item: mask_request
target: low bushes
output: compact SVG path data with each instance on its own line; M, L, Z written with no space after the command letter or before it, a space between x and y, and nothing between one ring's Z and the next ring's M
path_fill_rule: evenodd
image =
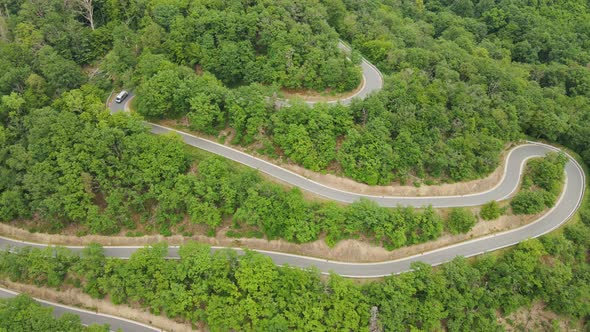
M564 168L568 158L563 153L549 153L545 157L529 161L526 173L525 173L521 190L513 199L511 203L513 213L518 215L525 214L536 214L554 205L560 192L564 177Z
M497 201L491 201L487 203L481 208L480 215L480 217L485 220L494 220L498 218L503 214L504 210L499 204Z
M468 210L464 208L453 208L450 213L447 222L449 231L453 234L468 233L475 224L477 220L474 214Z

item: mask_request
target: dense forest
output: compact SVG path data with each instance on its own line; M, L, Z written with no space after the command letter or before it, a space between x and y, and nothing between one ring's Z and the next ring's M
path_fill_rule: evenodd
M470 179L487 173L495 167L498 154L504 143L527 135L564 144L579 152L586 161L590 161L589 121L590 113L590 52L590 9L587 1L575 0L554 2L536 1L447 0L435 1L356 1L322 0L329 9L329 21L344 38L389 76L384 91L352 107L356 125L353 130L362 134L347 139L339 152L350 156L351 163L341 160L345 174L367 183L368 165L386 166L372 171L380 184L389 181L392 172L401 176L405 174L447 176L454 180ZM385 154L394 160L400 155L401 162L394 163L370 162L381 159ZM370 142L382 142L373 150L360 148ZM375 137L374 141L362 142L368 137Z
M92 21L77 1L63 3L47 0L33 3L7 2L0 14L0 94L7 96L14 93L24 98L27 108L46 106L52 98L87 81L107 91L112 83L136 88L138 112L150 118L185 118L192 130L213 134L229 127L235 131L232 141L275 157L283 157L316 171L332 171L369 184L388 184L393 180L431 183L472 179L486 175L498 165L498 156L506 144L529 135L568 145L588 160L590 75L588 67L588 3L577 0L554 4L501 1L496 4L487 0L425 1L273 1L207 1L128 3L117 5L108 1L94 3ZM277 87L304 87L303 77L319 84L325 78L340 84L358 76L350 72L359 70L337 49L338 34L383 71L386 81L384 90L349 107L296 104L278 109L272 99ZM18 105L5 100L3 114ZM339 68L320 68L329 64ZM242 71L261 71L254 75Z
M193 223L207 225L212 232L227 218L233 221L236 236L251 235L308 243L323 234L331 245L344 238L363 236L390 249L434 239L445 229L454 233L468 231L475 219L464 211L455 209L446 223L430 209L418 212L408 209L383 210L366 200L345 207L307 202L297 190L285 191L260 179L252 171L236 171L228 164L215 158L196 159L173 137L157 138L148 134L139 119L107 114L103 103L115 82L137 86L139 112L150 117L188 117L192 129L213 133L228 125L236 131L234 141L243 145L257 144L264 153L283 154L309 168L319 170L339 164L345 174L368 183L388 183L396 174L403 178L410 174L460 180L479 176L495 168L503 144L528 134L564 143L586 157L587 68L583 66L584 56L580 27L560 24L559 16L586 6L574 2L553 6L526 7L529 18L540 26L568 27L567 41L575 51L558 53L559 41L541 43L537 58L527 61L508 57L526 42L501 43L497 40L513 40L505 25L492 29L490 15L497 13L513 30L525 21L513 5L475 6L476 10L458 13L455 5L365 2L363 6L336 0L324 3L279 3L255 2L233 4L222 14L219 7L228 3L152 4L147 7L131 1L124 12L111 3L96 3L92 18L79 2L6 2L0 13L0 94L0 143L0 219L4 221L33 217L42 223L41 230L57 231L70 224L83 224L87 232L110 234L142 224L149 230L171 235L172 227L187 218ZM241 9L255 21L266 22L265 15L285 17L280 35L295 37L303 29L313 29L311 44L319 47L313 38L336 43L337 37L331 26L388 73L386 89L349 107L320 104L312 108L302 103L277 109L268 95L272 87L244 81L228 89L224 77L206 65L209 49L196 47L205 40L190 41L195 58L178 60L165 45L153 46L154 30L173 35L175 23L198 18L199 11L215 13L213 22L194 24L206 31L227 31L229 43L247 40L237 32L244 32L244 15L236 15ZM560 185L534 184L511 203L516 214L536 213L553 204ZM266 26L247 34L255 37L259 59L273 44L262 32ZM213 28L218 20L236 23L234 32ZM484 217L498 216L500 208L491 203ZM549 81L549 67L562 70ZM206 72L191 68L198 63ZM405 29L388 29L397 23ZM295 43L288 38L277 44Z
M106 326L93 325L89 326L82 325L78 316L67 313L62 315L57 319L52 316L52 308L42 306L27 295L20 295L9 299L0 299L0 332L26 332L33 331L56 332L107 332L111 330Z
M174 136L164 137L151 135L139 119L122 114L109 115L91 85L81 89L66 92L49 107L32 111L26 116L8 117L9 126L1 131L4 144L0 150L3 161L0 203L0 220L7 221L19 218L36 218L41 230L56 232L71 224L83 226L90 233L113 234L123 229L133 229L140 223L145 230L170 235L172 227L188 219L188 224L205 224L214 234L216 228L229 218L237 229L244 227L270 239L279 237L296 242L315 241L322 233L327 235L326 241L332 245L341 239L364 235L390 248L434 239L442 233L443 219L430 207L419 213L411 208L388 209L379 207L371 201L363 200L344 207L334 203L322 203L306 200L298 189L287 190L283 187L263 180L254 170L239 168L218 157L197 154L187 149L181 140Z
M420 179L426 182L470 180L487 174L498 165L498 156L507 143L529 136L567 145L590 162L590 88L589 53L590 15L587 1L571 0L558 2L469 0L441 1L348 0L296 1L34 1L0 0L0 221L35 219L43 231L57 232L70 225L81 225L82 232L110 234L140 226L169 236L182 222L203 225L213 232L222 222L231 220L234 234L281 238L300 243L324 237L331 246L343 238L364 238L390 249L434 239L444 232L468 232L477 218L468 210L453 209L445 221L432 209L383 209L366 200L345 206L308 201L297 189L289 190L261 179L256 172L242 169L226 161L188 150L177 136L150 136L139 117L107 113L104 103L112 89L126 86L137 91L137 113L151 119L186 118L190 129L214 135L230 126L235 132L233 142L277 158L284 157L313 170L335 172L372 185ZM535 301L545 302L550 310L573 319L586 319L590 313L587 249L590 244L590 213L586 204L580 220L551 235L522 244L504 254L482 256L472 264L460 258L438 269L418 264L413 272L361 285L334 275L324 278L317 272L278 267L261 255L250 253L239 257L227 250L211 254L206 246L187 244L179 261L166 261L164 244L139 251L129 261L105 258L101 249L92 245L80 258L63 249L29 249L0 253L0 274L13 280L51 287L81 287L90 295L139 306L216 330L368 330L371 308L376 306L378 323L385 329L501 330L496 313L506 316ZM347 57L336 48L339 36L378 66L386 77L384 90L349 106L320 104L312 107L294 101L291 107L276 108L277 88L347 91L359 84L358 53ZM553 203L562 184L563 158L555 156L531 163L521 192L508 206L515 213L537 213ZM508 208L492 201L482 208L482 219L495 219ZM38 310L21 298L20 311ZM60 326L61 321L41 320L48 326Z
M163 243L139 250L128 260L105 257L102 247L95 245L89 246L78 256L63 248L34 249L26 248L0 253L0 275L15 281L56 288L76 286L92 296L100 298L108 296L111 301L147 308L153 313L181 319L200 327L206 326L212 331L289 331L368 331L370 326L377 326L387 331L421 330L426 331L445 329L449 331L502 331L507 326L499 324L498 317L507 317L518 309L539 301L545 302L549 310L564 315L565 319L585 319L590 313L590 267L587 257L587 249L590 244L590 211L586 203L580 221L565 227L563 231L525 242L501 255L486 255L471 262L461 257L437 269L421 263L413 266L414 271L372 282L360 284L333 274L323 278L318 271L276 266L268 257L249 251L240 257L232 250L211 252L209 247L191 242L181 247L179 260L166 260L167 246ZM541 326L528 325L528 329L560 330L559 321L553 321ZM377 315L371 320L372 309Z
M330 246L343 239L362 237L389 250L438 238L446 227L451 233L467 233L475 223L475 216L468 210L456 210L446 222L430 207L417 212L411 207L391 209L382 208L372 201L363 200L344 206L306 200L298 189L286 189L263 179L253 170L238 167L218 157L199 154L187 149L179 136L152 136L139 119L122 114L109 115L100 98L101 91L89 84L81 88L65 92L48 107L27 111L23 98L14 94L2 98L5 104L19 106L7 118L8 126L0 131L3 142L0 152L3 162L0 201L0 221L35 218L39 230L57 232L70 225L82 226L88 233L115 234L123 229L132 230L141 225L145 231L169 235L187 225L204 225L212 236L224 220L231 220L234 229L228 234L234 236L264 236L268 239L282 238L297 243L314 241L323 236ZM561 189L565 155L550 155L533 162L524 181L526 192L545 199L531 211L515 211L526 214L537 213L552 205ZM537 190L541 185L548 189Z
M384 90L349 107L299 104L277 109L269 91L257 85L228 89L211 77L201 76L181 65L165 53L141 55L132 75L132 82L138 85L138 112L151 118L184 118L190 129L214 135L227 127L234 129L233 143L243 145L273 157L282 157L315 171L330 171L370 184L389 184L393 180L432 183L473 179L488 174L498 165L498 156L507 143L530 136L564 144L580 152L587 161L590 157L588 135L590 83L588 32L589 10L587 2L576 0L555 4L481 0L431 1L357 1L325 0L327 20L348 42L382 70L386 79Z
M554 205L562 190L564 174L563 169L567 161L567 157L562 154L548 154L545 158L537 159L530 161L523 177L520 191L515 196L511 201L512 212L516 214L533 214L538 213Z

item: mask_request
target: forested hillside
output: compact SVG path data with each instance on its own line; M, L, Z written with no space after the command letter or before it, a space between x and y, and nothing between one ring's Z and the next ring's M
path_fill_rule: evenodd
M233 85L256 82L294 89L310 89L321 91L329 89L339 92L355 89L361 80L359 71L338 48L338 36L332 27L324 20L327 16L325 8L316 1L211 1L207 0L189 1L165 1L156 0L143 2L132 1L123 3L105 2L102 6L102 26L117 29L118 33L113 35L113 49L106 57L105 67L111 75L126 82L126 77L133 69L142 55L162 54L175 63L188 66L192 69L209 71L226 84Z
M100 91L87 84L82 89L70 90L54 101L51 107L27 111L25 100L15 94L3 97L3 103L19 106L7 114L7 127L1 127L0 134L3 165L0 186L0 221L34 218L39 230L57 232L70 225L82 226L82 232L108 234L117 233L123 229L132 230L141 225L145 231L171 235L176 226L203 225L212 236L223 221L231 221L237 233L242 228L269 239L280 238L299 243L317 240L323 233L331 246L344 238L364 236L391 249L436 238L441 234L444 226L443 219L430 207L418 213L411 208L385 209L369 201L362 201L343 207L334 203L320 203L306 200L298 189L289 190L264 180L254 171L239 168L220 158L191 153L177 136L162 137L149 134L140 119L122 114L109 115L100 99Z
M48 0L37 2L7 2L0 13L0 92L5 96L15 91L25 99L28 108L44 107L50 99L89 80L106 91L112 83L136 88L138 112L150 118L173 118L186 117L190 129L214 135L228 127L234 129L233 143L250 146L273 157L284 157L313 170L335 172L369 184L387 184L394 180L418 182L458 181L481 177L497 167L499 154L505 144L528 135L566 144L589 159L588 145L590 78L588 46L588 4L581 0L555 4L502 1L376 1L217 1L94 3L92 21L80 1L62 2ZM380 68L387 78L384 91L348 107L319 105L310 110L305 104L277 110L270 96L280 87L343 90L354 88L359 82L359 69L337 49L338 34Z
M177 137L150 136L139 117L107 113L104 103L113 89L133 88L137 94L137 112L151 119L172 118L186 120L190 129L214 135L229 127L234 130L233 142L272 156L287 158L315 171L332 171L369 184L387 184L394 180L424 182L457 181L481 177L494 169L505 144L529 136L567 145L590 161L590 85L589 56L590 15L587 1L398 1L390 0L204 1L114 1L0 0L0 221L32 220L42 232L56 232L75 225L81 235L88 233L110 234L141 227L144 232L183 233L179 225L197 225L212 235L222 223L231 224L234 234L308 242L324 237L331 246L344 238L360 238L390 249L435 239L445 230L455 234L468 231L476 219L470 211L454 208L446 221L431 207L418 212L410 208L384 209L364 200L347 206L305 200L301 192L264 181L256 172L187 149ZM48 287L82 287L88 294L138 306L215 330L368 330L371 308L376 305L378 324L386 329L501 330L498 319L538 300L568 319L586 319L590 313L587 249L590 244L590 214L586 206L581 219L555 234L524 243L505 253L478 259L471 265L461 258L436 270L419 264L414 272L360 285L334 275L323 279L317 272L275 266L266 258L251 252L242 257L226 251L210 254L208 247L190 244L183 248L181 260L164 260L165 245L142 250L128 260L106 259L101 249L92 246L79 258L64 250L0 252L0 274L4 277ZM385 75L385 90L350 106L319 104L312 108L296 101L291 107L276 108L273 97L278 88L342 91L354 89L359 84L358 55L353 52L350 61L336 48L339 36L378 66ZM552 205L562 184L563 157L554 156L531 163L523 191L510 205L514 213L536 213ZM494 201L482 208L482 218L493 219L504 212ZM12 309L38 310L22 298ZM0 307L0 315L16 315ZM46 323L62 329L60 321Z
M391 248L438 236L441 226L440 220L419 240L411 240L419 223L403 221L406 228L379 229L378 224L348 221L356 226L329 226L346 224L346 218L327 215L294 192L281 202L284 191L262 183L256 194L249 192L216 197L203 193L207 163L198 166L201 178L186 176L192 162L179 141L148 136L138 120L109 116L102 106L114 82L137 87L139 112L151 118L186 116L191 129L214 134L228 126L235 130L234 143L257 146L260 152L286 157L313 170L333 170L370 184L387 183L396 178L404 181L414 175L428 179L461 180L479 177L495 169L502 146L527 134L566 144L588 158L588 71L585 32L588 4L572 1L553 6L500 3L496 6L468 1L448 3L348 2L249 2L127 3L124 10L107 1L94 4L92 14L79 2L37 2L6 2L0 14L0 89L1 151L0 210L2 220L36 217L55 231L70 223L85 223L89 232L112 233L141 222L166 235L186 214L215 229L226 216L258 228L264 235L300 242L312 241L323 233L336 240L362 232ZM388 77L385 90L350 106L320 104L312 108L300 103L278 109L269 96L273 88L236 77L231 80L206 63L227 45L244 42L252 44L258 60L277 68L264 52L274 55L282 46L301 52L297 58L305 63L310 46L332 52L314 59L326 64L333 60L353 68L336 48L337 36L331 26L379 66ZM180 59L171 50L172 36L189 38L187 45L177 48L192 56ZM272 208L286 213L280 226L263 217ZM516 37L529 21L535 26L526 42ZM173 197L178 192L197 193L196 203ZM562 39L537 31L546 26L554 31L565 30ZM528 43L537 56L513 56ZM529 194L528 202L542 202L541 194ZM181 26L199 31L180 33L174 27ZM257 180L230 180L243 184L263 182ZM390 220L407 219L386 214L381 217ZM224 70L237 62L224 59ZM575 23L563 23L571 13ZM261 196L269 199L268 207L261 203ZM273 35L265 22L276 28Z
M133 74L138 85L138 111L151 118L186 118L189 129L212 134L229 127L237 131L232 142L253 148L272 157L283 157L314 171L330 171L370 184L388 184L394 180L431 183L474 179L490 173L498 164L498 156L507 143L530 136L564 144L573 148L589 160L588 138L590 83L588 32L589 10L586 1L567 1L559 4L470 1L351 1L331 0L322 2L326 7L327 21L357 50L378 66L386 76L385 90L349 107L318 105L312 108L302 104L277 110L273 102L265 98L270 92L255 86L228 91L212 78L199 78L187 68L174 66L164 55L142 59ZM156 74L155 68L167 71Z
M407 174L447 176L454 180L469 179L485 174L495 167L498 153L504 143L527 135L565 144L582 154L586 161L590 161L590 137L588 133L590 113L590 53L590 9L587 1L575 0L554 2L536 1L494 1L486 0L424 1L324 0L330 15L328 20L341 35L389 76L385 91L352 107L356 125L346 139L340 152L344 157L341 162L346 174L361 181L367 181L371 172L382 183L389 181L393 173L403 176ZM391 161L375 163L383 168L367 167L372 161ZM377 148L361 149L370 142Z
M363 236L390 249L435 238L448 226L433 211L417 212L406 209L387 211L364 201L346 208L307 202L297 190L287 191L261 180L251 172L236 171L219 159L194 160L175 138L157 138L147 134L139 119L108 115L103 104L115 82L137 87L139 112L151 118L187 116L190 128L213 134L228 126L235 130L234 143L259 146L259 151L276 156L283 155L313 170L333 169L371 185L414 176L458 180L475 178L495 169L503 145L526 134L564 143L587 157L588 93L584 26L588 8L581 2L568 2L555 6L502 4L493 7L478 3L473 10L459 11L459 4L360 2L333 1L319 2L198 2L149 5L129 2L124 11L110 2L94 3L92 21L79 2L7 2L0 13L0 93L0 143L0 219L35 218L44 230L58 231L71 224L84 224L83 232L111 234L143 224L147 231L168 234L181 222L206 225L211 233L228 218L251 235L308 243L324 235L331 245L344 238ZM300 103L278 109L268 97L273 88L236 79L231 88L222 82L228 78L207 67L204 54L223 50L223 46L207 51L205 40L244 42L238 31L246 31L248 19L278 25L276 39L271 40L265 26L257 26L252 32L260 58L271 47L289 45L295 50L336 44L337 36L328 23L388 74L386 89L349 107L320 104L312 108ZM513 30L525 24L521 11L537 26L568 30L564 35L572 51L558 52L564 45L557 36L536 44L538 58L511 57L524 43ZM558 188L522 194L512 206L517 213L535 213L553 204ZM178 23L198 20L187 25L202 32L176 35L194 38L183 50L195 49L193 60L176 58L167 47ZM575 10L578 24L560 23ZM301 28L315 32L296 43ZM492 14L501 17L503 23L494 28ZM159 44L148 38L158 36L154 29L164 34ZM331 59L346 60L334 49ZM213 23L228 22L227 30ZM264 15L284 18L274 21Z
M77 285L93 297L108 297L115 303L126 303L147 308L153 313L181 319L198 327L206 326L212 331L291 331L368 331L371 323L385 331L437 330L460 331L503 331L506 326L499 323L499 316L518 329L551 331L580 328L578 319L585 320L590 313L590 267L587 259L587 249L590 242L590 215L587 204L580 222L567 226L563 232L524 242L502 255L487 255L470 262L463 258L458 258L440 268L434 269L424 264L414 264L415 271L377 281L360 284L336 275L321 277L318 271L276 266L269 258L254 252L239 256L232 250L218 251L212 254L207 246L191 242L180 248L180 260L165 260L167 249L164 243L135 252L129 260L106 258L102 249L95 245L86 248L80 257L64 249L24 249L0 253L0 276L16 281L54 288L65 288ZM514 311L544 301L548 309L564 316L558 319L544 321L535 316L512 321ZM371 307L376 307L375 319L371 319Z
M283 238L291 242L304 243L324 238L331 247L342 239L361 238L390 249L437 239L446 228L453 233L467 233L477 221L470 211L464 212L471 217L458 228L452 213L447 222L431 207L416 212L412 207L389 209L380 207L372 201L364 200L344 206L331 202L322 203L305 199L297 188L288 190L261 178L255 171L238 167L221 158L199 154L187 150L179 137L150 135L140 119L122 114L109 115L100 99L101 91L89 84L81 88L65 92L48 107L35 110L27 109L23 98L15 94L1 98L6 105L15 105L7 115L7 127L0 128L0 154L3 158L0 200L0 222L18 219L35 220L37 230L58 232L69 226L76 226L80 233L112 234L141 227L145 232L168 235L201 225L200 232L214 235L220 226L233 226L230 235L265 237L269 239ZM525 188L531 189L522 204L530 208L517 213L533 214L553 205L561 189L565 156L550 156L533 163L532 174L525 176ZM531 191L539 186L543 191Z

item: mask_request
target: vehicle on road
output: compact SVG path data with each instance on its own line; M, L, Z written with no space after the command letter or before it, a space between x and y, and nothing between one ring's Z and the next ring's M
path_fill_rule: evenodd
M128 96L129 95L128 91L124 90L117 95L115 99L116 103L120 103L125 100Z

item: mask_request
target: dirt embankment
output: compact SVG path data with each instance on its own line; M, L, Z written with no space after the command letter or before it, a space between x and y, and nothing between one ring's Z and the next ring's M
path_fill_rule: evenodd
M322 91L321 92L310 90L303 90L282 88L280 91L285 99L300 99L306 102L336 102L356 96L361 90L363 90L366 84L366 80L364 75L362 75L361 80L358 86L354 89L350 91L341 93L336 93L330 90Z
M204 235L196 235L189 237L178 235L167 237L159 235L148 235L139 237L90 235L84 236L37 233L31 233L27 230L6 224L0 224L0 235L11 238L31 242L58 245L74 245L83 246L92 243L98 243L105 246L142 246L166 241L169 245L180 245L191 240L207 244L212 246L237 247L281 252L333 260L351 262L377 262L397 259L421 253L479 237L515 228L523 225L539 218L543 214L523 217L515 216L503 216L493 221L479 221L469 233L457 235L445 234L436 240L389 251L382 247L365 241L355 240L342 240L334 248L330 248L322 239L313 242L301 244L290 243L284 240L271 240L251 238L230 238L225 235L229 228L221 229L215 237L208 237Z
M166 331L182 332L195 331L199 331L198 329L194 329L188 324L180 323L162 316L152 314L145 310L131 307L126 305L116 305L106 300L94 299L78 289L70 289L63 291L47 288L42 288L30 285L12 282L7 279L0 279L0 285L20 293L26 293L33 297L48 301L81 308L99 313L120 317L156 327Z
M502 317L498 312L498 321L508 332L517 331L584 331L583 326L580 321L571 320L567 318L559 316L546 307L546 305L542 302L534 302L533 304L527 307L522 307L506 317Z

